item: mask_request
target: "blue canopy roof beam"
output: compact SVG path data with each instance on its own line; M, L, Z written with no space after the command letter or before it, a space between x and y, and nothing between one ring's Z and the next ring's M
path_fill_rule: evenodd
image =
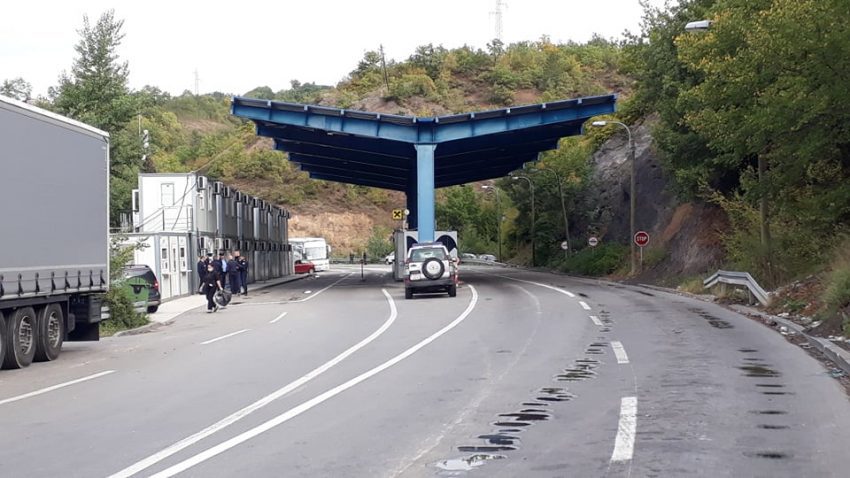
M359 179L355 181L350 178L331 174L319 173L309 173L309 177L312 179L317 179L348 184L364 186L400 191L405 191L405 186L394 183L363 180Z
M412 227L418 227L420 240L432 240L434 228L434 188L498 177L539 157L540 152L557 148L559 138L581 134L584 122L596 115L613 113L616 100L614 94L494 110L437 117L410 117L236 97L232 101L232 114L255 121L258 135L274 138L276 149L288 152L290 161L297 162L314 178L402 191L407 194L408 219Z

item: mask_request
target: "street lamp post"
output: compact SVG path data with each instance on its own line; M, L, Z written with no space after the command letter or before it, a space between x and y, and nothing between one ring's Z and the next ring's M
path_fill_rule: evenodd
M762 188L759 207L760 211L760 237L762 246L765 248L768 260L768 270L771 271L772 250L769 223L768 200L767 195L764 189L767 173L768 165L763 155L758 154L758 178L759 184ZM709 20L701 20L687 23L684 29L688 32L701 32L710 30L713 21Z
M598 127L603 127L609 124L616 124L623 127L627 131L629 148L629 159L631 163L630 192L630 236L629 241L631 244L631 274L635 275L637 271L637 256L636 245L634 241L634 237L636 232L635 220L636 210L636 173L635 148L630 128L622 122L614 121L594 121L591 126Z
M532 258L532 267L536 267L535 226L535 208L534 187L533 183L530 178L524 176L520 176L512 176L513 180L523 179L528 182L530 188L531 196L531 236Z
M501 231L502 215L499 196L498 189L494 186L482 185L482 189L490 191L494 193L496 199L497 209L497 234L499 261L503 261L502 252L502 233Z
M563 190L563 182L561 176L553 170L547 169L537 169L534 171L543 171L551 173L554 175L557 181L559 194L561 203L564 222L565 241L567 242L567 248L565 251L565 256L569 256L571 245L567 212L565 205L565 200Z

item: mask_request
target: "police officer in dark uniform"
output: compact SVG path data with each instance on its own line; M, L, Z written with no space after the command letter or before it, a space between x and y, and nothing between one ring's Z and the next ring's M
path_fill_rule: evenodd
M243 290L243 294L247 295L248 270L249 264L248 260L243 256L241 254L237 254L237 261L239 266L240 278L240 282Z
M214 300L215 293L222 288L220 273L216 272L214 265L211 263L207 265L207 269L202 281L202 285L207 301L207 312L210 313L217 311L219 307Z
M239 264L234 256L228 255L227 266L227 282L229 283L231 292L234 295L238 295L241 289L240 280Z

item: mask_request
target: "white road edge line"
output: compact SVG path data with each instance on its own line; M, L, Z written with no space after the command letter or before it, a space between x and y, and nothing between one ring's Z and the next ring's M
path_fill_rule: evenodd
M525 283L536 285L542 287L559 292L568 296L568 297L575 298L576 296L575 294L569 291L560 288L537 282L525 280L503 275L495 274L488 274L494 276ZM486 272L481 274L487 274Z
M250 330L252 329L243 329L238 331L203 342L202 341L200 345L205 345L209 344L237 335L241 334Z
M587 310L591 310L591 308L587 303L583 301L579 301L579 303L582 307L583 309Z
M271 324L273 324L277 322L287 315L288 312L283 312L277 317L269 322Z
M611 341L611 346L614 352L618 362L618 364L628 364L629 360L625 350L621 342L619 341Z
M293 408L260 425L185 460L152 476L151 478L166 478L171 477L220 454L303 413L348 389L399 363L454 328L469 316L478 301L478 294L474 286L468 285L472 293L472 298L466 309L453 321L435 333L398 355L378 366Z
M48 387L21 395L12 397L6 399L0 400L0 405L2 405L26 399L31 397L36 396L83 382L91 380L114 373L116 370L108 370L77 379Z
M600 327L604 325L597 316L593 315L590 315L589 317L595 325L600 326Z
M613 462L621 462L631 460L633 456L635 435L636 431L637 397L623 397L621 400L621 406L618 430L615 441L615 445L611 460Z
M215 423L195 434L185 438L158 452L110 476L109 478L128 478L152 466L230 425L279 398L298 388L336 365L383 334L393 323L397 317L397 307L386 289L382 289L390 308L390 315L383 325L370 335L324 364L296 380L242 409Z

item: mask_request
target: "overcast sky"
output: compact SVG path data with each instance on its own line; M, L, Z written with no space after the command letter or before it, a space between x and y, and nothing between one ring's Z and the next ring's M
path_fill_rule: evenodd
M346 0L211 2L144 0L125 2L98 0L29 1L4 2L0 30L0 80L21 77L33 84L34 95L45 95L48 87L55 84L61 71L70 69L84 14L94 23L101 13L114 7L118 19L124 19L125 38L118 52L130 65L130 86L135 89L150 84L175 94L194 89L197 68L201 93L216 91L239 94L265 84L275 90L288 88L291 79L334 85L355 67L364 52L383 44L388 57L399 60L407 58L417 45L432 43L451 48L465 44L483 48L495 35L493 14L497 0L437 0L425 1L385 0ZM586 41L595 33L619 39L625 30L638 31L642 11L637 0L505 0L508 5L503 12L503 39L505 43L538 39L545 34L555 41ZM652 0L653 4L662 4L664 0Z

